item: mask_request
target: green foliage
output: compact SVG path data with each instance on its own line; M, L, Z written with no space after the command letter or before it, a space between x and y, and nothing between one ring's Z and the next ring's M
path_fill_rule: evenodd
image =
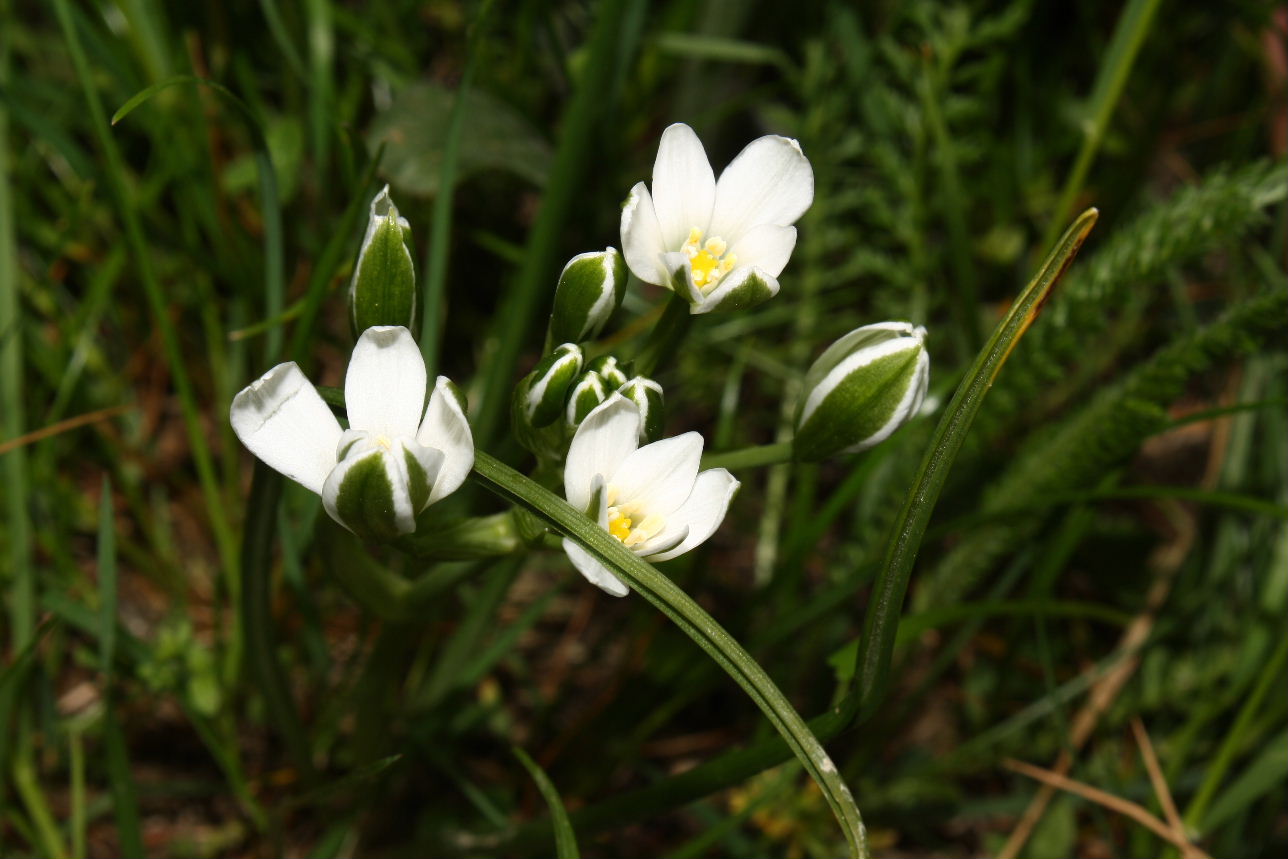
M1139 661L1074 759L1071 776L1161 813L1128 725L1138 717L1154 741L1172 794L1209 855L1283 856L1287 704L1280 695L1288 588L1288 415L1284 408L1288 165L1273 130L1282 113L1281 39L1273 4L997 3L802 4L542 2L268 0L234 6L0 2L0 855L576 855L836 856L844 847L827 807L764 717L710 658L637 594L620 602L589 592L540 519L471 486L428 510L413 534L373 550L330 520L315 497L252 465L227 425L232 394L286 356L319 381L340 385L351 340L343 307L372 196L386 180L413 230L407 246L425 297L422 344L430 368L463 383L481 450L557 492L564 415L525 453L507 425L511 390L560 341L543 342L562 262L591 248L619 247L619 206L632 184L648 180L660 129L677 120L696 127L717 170L760 133L796 136L814 168L816 196L774 299L746 312L694 317L664 292L614 280L611 313L584 358L657 380L635 386L651 437L702 431L708 464L732 468L743 484L723 528L702 548L648 573L700 606L783 694L769 704L805 714L861 806L874 854L996 854L1036 788L1000 766L1008 754L1047 767L1062 752L1097 671L1123 664L1122 630L1148 623ZM857 721L843 711L884 548L948 401L1060 228L1060 209L1097 206L1101 222L988 389L916 549L908 607L896 612L889 690ZM815 464L791 463L792 426L810 364L845 332L889 318L928 327L929 409L872 450ZM1089 802L1057 798L1026 853L1157 855L1168 849L1153 833ZM1166 563L1167 599L1143 613ZM593 290L572 289L574 329Z

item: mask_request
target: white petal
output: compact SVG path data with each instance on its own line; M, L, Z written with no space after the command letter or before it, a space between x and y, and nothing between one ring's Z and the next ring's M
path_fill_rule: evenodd
M688 432L676 437L663 439L640 448L629 455L613 474L607 475L611 497L614 490L617 494L609 499L609 504L638 506L639 512L667 517L684 503L693 489L698 472L703 445L702 436L696 432Z
M633 547L632 551L646 559L668 552L676 548L687 538L689 531L689 525L677 522L669 522L660 532L648 540Z
M770 134L751 142L724 171L718 180L710 233L733 243L754 226L767 223L786 226L794 223L811 204L813 197L813 174L809 163L795 140Z
M719 468L707 470L699 474L689 497L668 519L667 530L687 525L688 534L675 548L648 556L649 561L665 561L691 550L707 540L719 526L725 517L729 503L741 484L726 469Z
M689 302L691 306L697 306L703 301L704 297L701 289L693 284L691 261L684 253L677 251L664 254L662 264L668 280L668 287L675 291Z
M693 227L706 231L711 218L716 186L715 177L700 140L688 125L677 123L668 127L662 135L654 167L651 192L664 247L668 250L680 250Z
M668 286L667 274L662 265L662 255L666 250L653 201L645 183L639 182L633 188L621 214L620 233L624 257L628 267L642 282Z
M730 253L734 255L738 267L753 266L776 278L780 275L791 255L797 239L796 227L771 224L760 224L745 232L730 249Z
M416 439L421 445L441 451L443 455L442 464L432 488L428 504L432 504L455 491L464 482L474 463L474 447L471 429L459 399L448 377L438 376Z
M593 481L598 476L609 477L636 448L641 417L637 407L621 395L614 394L589 413L577 430L570 445L564 472L565 496L572 507L584 512L591 499Z
M628 586L617 577L606 567L588 553L572 540L566 538L561 542L564 550L574 565L585 578L609 594L618 597L625 597L629 592Z
M415 434L421 418L426 388L426 369L419 349L408 330L401 326L373 326L362 333L354 349L345 379L345 395L350 427L390 438Z
M327 476L336 463L336 448L341 435L339 422L295 363L289 362L277 366L235 396L230 409L230 421L237 436L252 453L272 468L313 492L320 494Z
M346 522L341 516L338 506L340 490L351 469L374 458L378 458L389 481L393 529L399 534L407 534L415 530L415 517L407 484L407 472L405 463L384 448L352 453L333 468L326 480L321 494L325 510L334 520L355 533L361 532L361 525L355 530L354 523Z
M777 278L758 268L749 266L739 266L720 279L715 288L705 295L699 303L692 304L690 310L692 314L703 314L718 309L725 311L736 309L732 306L720 307L726 300L731 298L731 294L745 287L748 278L754 276L758 277L769 295L763 295L758 291L755 296L757 304L776 295L780 289Z

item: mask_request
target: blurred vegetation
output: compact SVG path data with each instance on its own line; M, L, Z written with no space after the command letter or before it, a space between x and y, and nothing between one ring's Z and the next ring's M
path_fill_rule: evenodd
M816 172L817 195L777 298L753 313L702 317L665 371L669 433L698 428L716 451L786 440L803 369L834 338L863 323L907 318L931 330L932 397L946 403L991 328L1075 212L1095 204L1102 216L1086 248L998 377L955 464L919 554L886 697L828 743L864 814L875 855L1190 855L1111 806L1064 789L1049 796L1014 758L1139 805L1211 856L1288 854L1288 634L1288 409L1286 14L1271 3L882 3L423 2L170 4L149 0L0 2L0 635L0 854L53 856L550 856L562 802L583 856L832 856L844 848L820 794L774 744L768 723L718 668L641 599L608 600L555 552L465 565L357 555L297 485L277 504L248 496L250 461L226 422L231 396L275 361L293 358L324 384L337 384L351 343L342 301L370 195L386 180L413 228L419 274L442 290L437 367L465 386L479 445L518 466L529 465L504 432L508 389L536 360L557 273L569 255L618 243L619 202L649 172L661 128L683 120L699 131L717 168L762 132L798 137ZM805 715L824 713L847 692L868 595L892 524L935 424L931 414L871 451L828 464L743 469L743 490L715 539L665 569L747 647ZM470 487L449 502L460 512L496 512L496 500ZM651 313L665 295L632 287L622 317ZM643 329L626 325L614 345L629 351ZM112 113L157 84L118 124Z

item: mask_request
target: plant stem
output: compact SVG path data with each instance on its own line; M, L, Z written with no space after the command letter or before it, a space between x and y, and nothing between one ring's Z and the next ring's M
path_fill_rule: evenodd
M793 457L792 443L787 441L732 450L709 453L703 457L701 467L705 469L720 467L730 469L751 468L791 462Z
M689 303L676 293L672 293L666 304L662 314L648 336L635 362L634 371L639 375L651 377L664 358L671 359L675 355L688 332L691 325L692 316Z

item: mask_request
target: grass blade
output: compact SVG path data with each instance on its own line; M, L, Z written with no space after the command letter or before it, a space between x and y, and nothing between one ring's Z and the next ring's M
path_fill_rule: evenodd
M511 750L527 770L548 806L553 824L557 859L579 859L580 855L574 832L561 798L556 788L544 771L524 750L516 746Z
M869 604L856 667L857 682L847 697L844 709L849 715L868 715L882 697L897 636L898 623L911 572L931 514L975 414L1006 359L1037 316L1055 283L1070 265L1098 217L1096 209L1088 209L1069 228L995 330L972 365L937 426L922 461L914 483L895 522L883 564Z
M216 81L190 75L175 75L144 89L126 101L110 119L113 126L138 107L163 90L179 85L198 85L212 89L231 104L249 131L255 152L255 162L260 185L264 238L264 267L265 317L272 320L282 316L285 294L281 208L276 176L262 123L251 107L231 90ZM275 363L282 348L282 332L280 327L274 326L268 329L267 363Z
M476 451L474 475L485 487L513 503L521 505L583 547L675 623L709 655L748 693L770 720L817 783L842 828L854 856L867 856L865 833L860 814L849 791L820 742L763 669L741 645L679 587L553 493L481 451Z
M111 133L95 88L93 73L76 31L76 23L68 0L55 0L55 10L86 102L94 132L107 164L105 171L110 191L120 215L153 321L161 336L165 358L178 395L185 426L206 509L220 557L230 588L236 589L236 542L227 519L195 392L185 365L177 331L170 317L165 293L153 267L152 256L145 241L135 198L126 187L124 161Z
M1043 242L1044 246L1051 244L1055 237L1055 232L1071 213L1093 161L1105 137L1109 123L1158 6L1161 0L1131 0L1119 19L1091 95L1092 117L1084 127L1084 138L1073 167L1066 181Z

